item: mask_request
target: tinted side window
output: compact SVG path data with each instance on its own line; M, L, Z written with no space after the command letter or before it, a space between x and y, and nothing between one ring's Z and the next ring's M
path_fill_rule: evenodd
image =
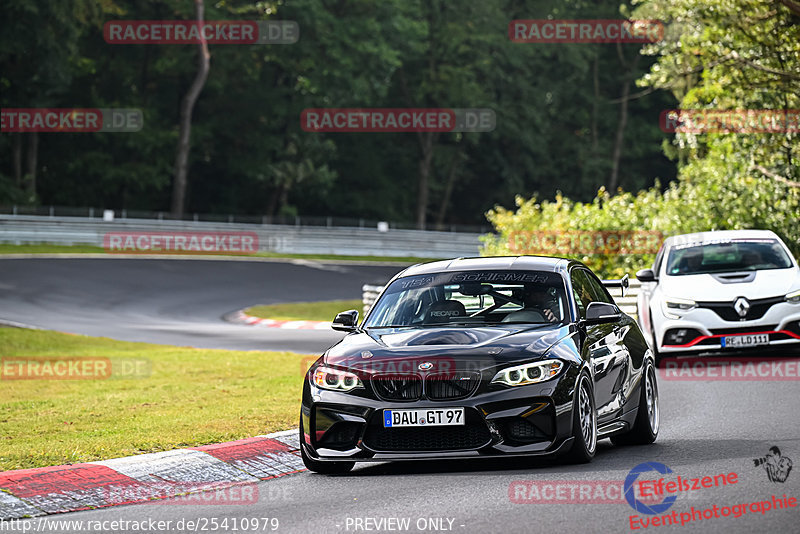
M658 251L654 263L653 270L656 276L659 276L661 265L665 254L664 253L665 251L663 243Z
M615 304L614 300L596 276L591 273L583 271L589 282L591 293L594 297L594 301Z
M585 318L586 314L586 308L594 299L589 281L584 271L580 269L574 269L570 275L574 296L577 306L580 318Z

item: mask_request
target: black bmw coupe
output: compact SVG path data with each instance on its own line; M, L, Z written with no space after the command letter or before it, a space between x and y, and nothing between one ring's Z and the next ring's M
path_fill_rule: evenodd
M558 258L525 256L466 258L415 265L402 271L391 280L359 326L356 309L338 314L332 328L350 332L310 367L304 381L299 432L302 457L308 469L322 473L345 473L357 462L538 455L562 455L572 462L588 462L594 457L598 440L609 436L614 444L646 444L655 441L659 428L658 390L653 355L635 321L618 309L606 286L627 286L627 279L601 282L582 262Z

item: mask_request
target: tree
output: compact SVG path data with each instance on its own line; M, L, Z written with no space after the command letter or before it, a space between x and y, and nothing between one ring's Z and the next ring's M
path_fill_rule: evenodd
M758 109L795 110L800 107L800 19L795 9L796 2L776 0L736 0L720 4L712 0L648 0L635 9L636 16L660 18L668 22L667 38L663 42L648 46L648 53L658 56L658 63L640 81L640 85L670 90L679 102L679 107L687 109ZM735 163L718 167L732 178L743 175L761 177L780 176L790 181L797 181L800 176L798 131L754 134L739 133L735 134L717 133L705 134L677 133L669 152L685 162L707 158L711 161ZM688 176L696 168L688 164L681 172Z
M773 230L782 237L795 255L800 255L800 199L797 130L790 127L783 133L676 133L672 143L665 143L665 153L679 160L679 177L662 193L658 186L634 194L622 193L612 197L602 188L592 203L580 203L558 195L554 203L518 197L516 212L499 207L487 212L499 235L484 237L484 254L511 254L510 240L514 231L551 230L656 230L666 235L723 229L761 228ZM646 47L647 52L658 56L658 61L640 81L645 93L658 89L668 89L675 95L681 108L761 109L796 110L800 105L800 26L795 11L783 1L741 0L720 4L712 0L646 0L634 12L634 18L664 20L667 24L666 40ZM578 256L608 277L643 268L652 261L652 255Z
M210 67L210 56L207 42L201 30L198 48L198 70L195 78L189 90L182 101L180 115L180 129L175 162L174 184L172 202L172 215L176 218L183 217L185 196L187 183L188 163L193 109L207 79ZM194 0L195 8L195 20L200 28L204 22L204 7L203 0Z
M8 0L3 9L3 17L11 23L5 24L0 37L0 86L3 90L0 99L0 108L54 107L68 90L74 75L79 69L81 59L77 45L81 33L89 25L98 19L99 10L93 0L81 0L65 3L53 3L46 0ZM23 198L25 202L34 203L38 198L37 175L39 161L40 133L11 133L13 181L15 187L24 191L24 195L13 194L14 198Z
M482 224L484 212L496 204L510 205L517 194L550 198L559 190L576 201L590 201L598 187L610 181L615 141L618 145L618 186L632 190L651 185L655 176L672 179L675 165L661 154L660 143L667 137L652 121L662 108L674 105L667 91L652 91L645 98L630 84L625 127L620 129L620 96L626 90L615 45L529 45L510 42L505 29L514 18L616 18L617 3L598 4L584 0L490 0L454 6L438 1L293 0L289 2L230 0L204 5L205 20L297 20L301 40L291 45L209 45L214 65L191 112L191 149L187 154L183 212L277 216L290 214L378 219L420 225ZM196 45L111 45L103 41L102 26L107 19L191 20L195 3L169 0L84 0L97 15L82 24L77 14L64 14L63 27L78 27L73 58L57 65L69 76L46 106L139 108L144 112L144 128L137 134L41 134L36 166L37 203L170 212L174 198L177 146L181 145L181 105L198 71ZM411 107L492 108L498 125L489 133L314 133L301 130L300 113L311 107ZM15 182L15 167L25 174L28 141L14 158L15 137L1 134L0 203L17 202L25 193ZM28 100L9 97L19 88L38 87L36 75L4 62L0 71L14 86L0 95L15 107ZM654 58L641 57L628 80L646 72ZM32 47L28 40L47 37L16 31L21 50ZM0 35L0 57L18 45ZM625 60L632 63L639 46L623 45ZM47 14L39 12L30 21L30 27Z

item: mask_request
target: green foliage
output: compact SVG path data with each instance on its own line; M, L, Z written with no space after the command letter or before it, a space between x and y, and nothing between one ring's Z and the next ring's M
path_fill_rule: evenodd
M498 236L485 236L483 254L511 254L508 241L512 231L626 230L651 230L670 235L699 231L752 228L771 229L781 236L796 256L800 256L800 188L791 184L800 178L798 131L783 133L745 133L677 134L664 147L665 154L679 160L679 179L662 192L658 186L634 194L621 192L613 197L602 188L592 203L572 202L559 194L554 202L518 197L516 213L497 206L486 214L497 230ZM715 0L642 0L632 14L634 18L663 20L668 24L664 41L646 47L645 52L659 58L638 84L668 90L680 101L677 107L691 109L800 109L800 27L797 16L780 3L763 0L737 0L721 4ZM581 256L580 259L608 277L643 268L653 260L652 255Z
M793 110L800 108L800 16L781 3L768 0L737 0L721 3L715 0L638 0L639 6L634 12L634 17L662 19L667 22L666 38L661 42L647 47L645 53L660 56L649 72L639 80L639 84L671 91L682 109L711 109L715 110L758 109ZM800 180L800 133L795 125L794 132L764 134L677 134L674 139L672 153L684 162L707 157L720 163L716 167L731 179L747 174L767 176L762 169L795 182ZM682 171L692 174L694 169Z
M14 183L12 178L4 175L0 173L0 204L4 203L13 204L25 204L25 195Z
M514 255L512 237L517 232L525 233L537 231L556 232L657 229L652 226L653 205L661 201L661 193L654 188L637 194L623 193L612 197L602 188L591 203L574 202L557 193L554 201L540 201L535 197L527 200L521 197L516 198L517 212L498 207L489 211L487 217L498 233L483 236L482 255ZM557 254L582 261L603 276L617 276L639 269L653 261L653 255L607 255Z
M800 191L768 179L745 176L731 180L715 166L715 162L705 160L692 163L691 172L703 175L703 179L693 183L688 177L671 186L663 194L657 186L634 194L626 192L612 196L602 188L592 203L573 202L559 194L553 202L517 197L517 211L498 207L488 212L487 217L498 233L483 236L483 255L514 255L510 241L514 232L545 231L549 232L642 230L660 232L664 236L713 230L758 228L773 230L786 242L796 257L800 256L800 226L797 215L800 211ZM581 260L603 276L616 277L651 266L654 254L634 254L592 255L566 254L563 256Z
M254 306L244 311L249 315L257 317L278 320L303 321L319 321L323 322L330 321L339 313L351 309L362 310L363 304L359 298L355 300L345 300L310 302L290 303Z
M489 107L497 114L497 128L492 133L442 134L435 140L431 165L428 219L444 223L481 224L483 212L496 204L510 204L516 194L550 196L559 190L579 200L589 200L600 185L607 184L621 89L649 69L652 58L643 58L629 74L613 45L545 45L512 43L506 33L509 21L519 18L618 18L617 1L557 0L422 1L230 0L204 3L206 20L296 20L301 36L296 44L260 46L210 45L211 73L194 109L187 198L187 212L324 215L399 221L415 219L421 141L416 134L308 133L299 128L302 109L329 107ZM3 107L114 107L141 108L145 126L138 134L39 134L36 196L18 196L11 154L16 134L0 133L0 173L11 178L0 189L0 204L19 202L20 198L43 204L155 211L169 209L180 101L197 70L195 45L108 45L102 37L103 22L119 19L155 20L191 18L193 2L168 0L82 0L67 3L9 0L1 11L7 23L0 38L0 100ZM631 190L652 185L652 176L674 177L674 166L659 153L665 135L651 125L654 111L667 105L668 94L661 92L631 102L618 184ZM624 45L623 56L627 62L638 55L639 46ZM26 174L28 134L23 134L22 168Z

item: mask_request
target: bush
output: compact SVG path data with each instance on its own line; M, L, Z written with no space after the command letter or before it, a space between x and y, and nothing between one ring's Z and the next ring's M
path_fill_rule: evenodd
M553 202L516 197L516 212L499 206L485 214L498 233L482 236L482 255L511 255L520 252L511 241L517 232L622 231L657 231L666 236L702 231L751 228L773 230L785 241L796 257L800 254L800 189L749 173L739 174L725 172L731 168L707 158L693 161L681 169L681 178L662 193L659 185L635 194L621 191L613 196L601 188L592 203L574 202L558 194ZM652 265L654 254L570 254L557 254L582 261L603 277L618 277Z

